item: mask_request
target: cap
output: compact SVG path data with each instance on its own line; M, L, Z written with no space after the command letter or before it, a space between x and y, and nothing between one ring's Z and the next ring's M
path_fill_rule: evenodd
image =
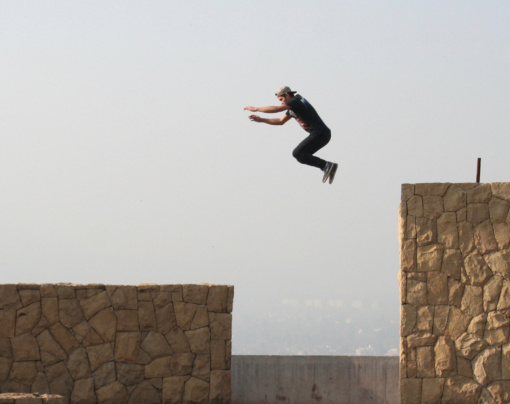
M290 87L286 86L281 86L283 87L278 88L275 94L277 96L282 96L286 94L287 93L295 94L297 92L291 90Z

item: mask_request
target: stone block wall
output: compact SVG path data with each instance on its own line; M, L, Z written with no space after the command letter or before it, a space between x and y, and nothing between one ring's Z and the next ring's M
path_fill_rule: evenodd
M401 404L454 403L471 404L510 403L510 183L474 184L403 184L399 228L401 267L400 275L401 295L401 341L400 376Z
M147 284L135 286L52 284L0 284L0 392L37 392L41 394L59 394L72 403L231 403L231 350L233 287L217 285L157 285Z

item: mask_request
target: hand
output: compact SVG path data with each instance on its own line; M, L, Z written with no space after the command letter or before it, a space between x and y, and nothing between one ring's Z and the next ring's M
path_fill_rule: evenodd
M261 122L261 117L260 117L256 115L250 115L249 118L251 121L260 122Z
M252 111L252 112L256 112L257 110L257 108L252 106L247 106L243 109L245 110Z

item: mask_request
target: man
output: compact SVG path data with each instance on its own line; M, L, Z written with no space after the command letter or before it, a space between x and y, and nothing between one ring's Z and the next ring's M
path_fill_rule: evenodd
M280 102L281 106L254 107L249 105L243 109L254 112L275 113L286 111L282 117L269 119L260 117L256 115L250 115L249 119L256 122L260 122L272 125L283 125L293 117L309 134L293 151L293 155L300 163L316 167L320 169L324 172L323 179L324 184L329 179L330 184L333 182L338 165L334 163L326 161L313 155L319 150L329 143L331 136L331 131L324 123L311 104L301 96L287 86L283 86L278 89L275 94Z

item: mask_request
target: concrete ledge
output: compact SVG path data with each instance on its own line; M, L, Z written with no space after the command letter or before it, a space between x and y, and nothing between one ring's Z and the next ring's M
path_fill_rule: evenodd
M317 401L323 404L394 404L399 402L399 357L315 356L257 356L233 355L232 360L232 404L265 404L276 403L309 404Z
M65 404L66 402L63 396L52 394L26 393L2 393L0 396L0 404Z

